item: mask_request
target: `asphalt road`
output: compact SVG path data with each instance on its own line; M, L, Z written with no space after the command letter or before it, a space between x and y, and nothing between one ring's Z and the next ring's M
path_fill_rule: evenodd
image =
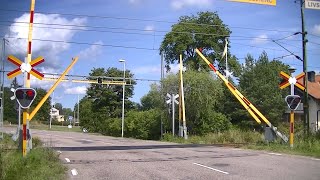
M139 180L164 179L177 179L186 180L190 179L213 180L217 179L226 180L232 179L237 180L314 180L320 180L320 159L298 156L280 154L261 151L246 150L235 148L231 148L215 146L193 145L182 145L178 144L153 141L147 141L123 138L108 137L104 136L80 133L66 132L58 132L38 130L32 130L33 136L38 136L49 146L53 147L56 151L61 152L60 157L61 161L69 168L68 173L69 179L135 179Z

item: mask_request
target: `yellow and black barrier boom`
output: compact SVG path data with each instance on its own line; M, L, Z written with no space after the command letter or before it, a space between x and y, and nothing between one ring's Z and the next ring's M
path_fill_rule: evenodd
M225 78L203 54L197 49L195 49L197 54L207 63L210 68L225 84L231 92L239 101L250 114L257 122L257 123L261 124L261 120L263 121L274 131L277 136L281 138L284 142L288 142L288 138L276 129L278 128L274 126L271 123L258 109L245 97L229 82L227 78Z

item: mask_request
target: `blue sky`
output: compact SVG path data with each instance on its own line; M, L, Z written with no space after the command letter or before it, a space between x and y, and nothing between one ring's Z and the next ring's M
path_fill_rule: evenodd
M47 61L37 68L40 72L53 73L62 73L71 61L72 57L79 56L79 61L72 69L69 74L86 75L95 67L115 67L122 69L123 65L117 61L121 59L126 59L126 68L130 70L135 74L135 78L160 80L160 58L158 49L166 32L170 31L172 25L177 22L180 16L196 14L201 11L217 11L224 23L229 26L232 32L230 39L230 52L236 56L242 62L248 53L258 58L262 51L266 51L270 59L288 55L289 53L273 42L272 39L280 39L301 31L300 5L292 0L278 0L276 7L261 5L232 2L221 0L163 0L159 1L143 0L119 0L115 1L97 0L62 0L58 1L44 0L36 0L34 23L55 24L60 24L55 26L34 24L33 39L33 59L40 55ZM12 54L22 59L26 54L26 48L27 40L17 38L27 38L28 24L24 23L29 21L29 14L22 11L29 11L31 1L21 0L2 0L0 11L0 37L7 37L6 55ZM320 71L320 10L305 9L306 29L308 33L307 57L308 61L308 70ZM60 84L54 93L54 102L62 103L64 107L73 107L77 100L77 93L82 97L87 85L69 82ZM301 43L301 35L295 35L278 42L285 47L302 58ZM138 81L135 90L133 100L138 103L141 97L149 91L149 81ZM302 63L291 55L280 59L285 63L296 67L298 73L302 71ZM34 80L30 83L32 87L50 88L53 82ZM87 44L79 44L57 43L36 40L34 39L89 43ZM5 70L12 71L15 67L6 62ZM20 75L19 82L24 82ZM78 14L87 16L74 16ZM173 65L173 70L178 69Z

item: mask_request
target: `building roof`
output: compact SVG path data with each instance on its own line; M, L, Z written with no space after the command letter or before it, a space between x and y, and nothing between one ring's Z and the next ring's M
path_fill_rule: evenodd
M315 98L320 100L320 74L319 74L315 76L315 82L308 82L308 91L309 95L313 96Z
M316 74L315 77L315 82L312 82L308 81L307 90L308 88L308 94L314 98L320 100L320 74ZM300 79L299 81L302 85L303 83L303 79Z

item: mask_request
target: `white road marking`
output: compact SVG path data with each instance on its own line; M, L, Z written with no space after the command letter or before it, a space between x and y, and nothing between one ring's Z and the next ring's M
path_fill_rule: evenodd
M71 172L73 176L78 175L78 173L76 169L72 169Z
M314 158L311 159L313 160L320 161L320 159Z
M93 142L93 140L87 139L79 139L83 141Z
M70 160L71 159L66 158L65 159L69 164Z
M210 169L221 173L228 174L230 173L217 169L207 166L201 164L195 163L192 164L196 165Z
M266 154L272 155L281 156L283 154L275 153L268 153Z

